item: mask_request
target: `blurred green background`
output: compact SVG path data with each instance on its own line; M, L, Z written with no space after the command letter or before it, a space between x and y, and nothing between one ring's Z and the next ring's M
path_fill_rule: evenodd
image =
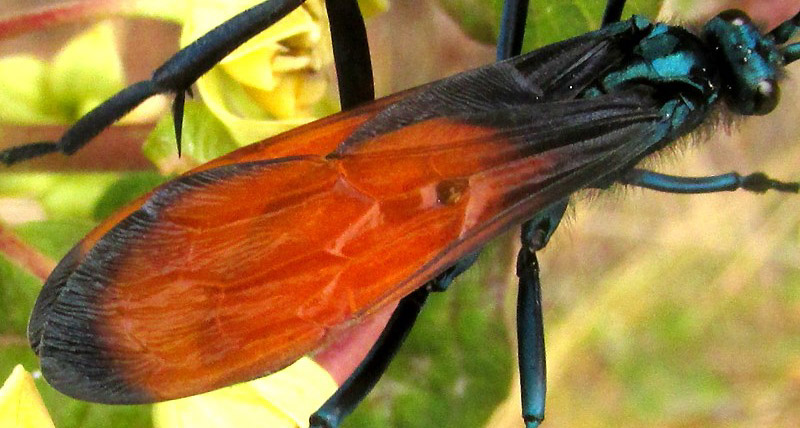
M666 195L644 190L619 189L578 197L571 217L541 256L548 355L548 402L546 427L796 427L800 423L800 200L795 196L739 193L696 196ZM513 233L497 238L484 253L479 264L443 294L433 296L410 340L385 379L347 422L347 427L521 427L513 354ZM464 9L449 1L446 10L433 0L394 0L388 12L368 22L378 93L386 94L492 61L494 48L468 38L453 18ZM150 173L53 176L4 174L0 178L0 211L7 227L54 259L65 252L122 195L148 188L156 178ZM773 114L707 130L709 141L683 143L654 162L654 169L674 174L703 175L735 171L766 171L778 178L790 180L800 177L800 127L795 106L800 102L797 81L790 66L780 106ZM5 378L18 361L31 371L38 366L24 338L25 324L40 282L6 261L0 259L0 378ZM58 427L149 427L147 406L114 407L84 404L61 396L38 381ZM589 0L572 2L554 1L538 12L533 43L564 38L597 25L602 2ZM800 1L678 1L666 3L667 14L681 21L705 19L715 12L733 6L743 8L771 26L800 9ZM51 40L22 37L0 43L0 54L28 48L52 51ZM466 19L477 37L492 38L493 8ZM12 11L29 1L5 0L0 13ZM466 11L478 11L489 2L467 2ZM641 10L658 8L657 2L639 1ZM10 225L8 218L39 220ZM40 208L44 199L46 207L63 206L59 211ZM59 39L59 31L42 37ZM86 203L75 204L75 193ZM29 195L18 193L27 184Z

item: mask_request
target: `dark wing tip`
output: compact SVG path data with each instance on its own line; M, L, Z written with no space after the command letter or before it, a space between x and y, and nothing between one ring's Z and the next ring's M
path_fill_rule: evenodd
M49 312L43 315L41 324L31 328L38 328L38 335L30 339L36 342L36 351L40 358L41 370L44 377L55 389L71 397L86 401L109 404L134 404L147 403L155 401L151 394L129 381L131 375L123 370L118 358L110 354L101 332L96 329L97 312L91 295L79 291L85 291L85 283L73 288L75 279L71 277L69 285L63 288L57 299L50 304Z
M41 361L41 370L44 377L51 386L60 392L75 399L102 404L142 404L156 401L151 395L128 384L112 371L107 368L97 364L96 360L90 360L91 356L84 354L77 360L70 359L68 355L59 355L57 352L55 356L42 356Z
M42 336L49 316L56 301L68 278L72 274L79 263L81 258L79 245L75 245L58 264L45 282L35 303L28 325L27 334L30 346L38 356Z
M107 353L100 334L96 330L96 289L91 282L76 272L85 260L79 243L60 262L45 283L35 304L28 327L28 338L31 346L40 359L42 373L49 384L59 391L74 398L86 401L110 404L135 404L153 402L152 396L128 383Z

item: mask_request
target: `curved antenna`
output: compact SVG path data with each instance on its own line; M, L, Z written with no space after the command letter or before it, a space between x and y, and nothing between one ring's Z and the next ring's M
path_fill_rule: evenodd
M773 40L775 43L779 45L784 43L794 36L800 28L800 12L788 19L766 34L766 36ZM800 58L800 43L794 43L780 48L785 65L793 62Z
M782 53L784 60L784 64L789 64L795 61L800 58L800 43L793 43L795 44L788 45L782 48Z
M782 44L789 40L793 36L800 26L800 13L796 14L796 15L780 24L774 29L767 34L776 44Z

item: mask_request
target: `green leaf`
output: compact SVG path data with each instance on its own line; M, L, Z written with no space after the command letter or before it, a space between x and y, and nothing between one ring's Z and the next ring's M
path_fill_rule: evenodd
M198 164L206 162L238 148L224 124L211 113L205 105L200 102L190 100L186 102L183 124L182 156L190 158ZM163 170L172 171L170 164L178 161L173 121L171 116L166 116L160 120L153 132L149 136L143 148L143 153Z
M111 22L107 21L96 25L72 40L55 57L52 64L52 72L49 76L51 90L55 101L61 105L64 111L70 112L72 118L76 119L82 116L103 101L107 99L123 88L125 84L124 69Z
M19 226L14 229L17 235L24 241L32 245L45 255L55 260L62 258L66 253L96 225L96 222L86 219L73 218L66 220L51 220L36 222L29 222Z
M37 280L1 257L0 258L0 312L3 316L0 326L0 335L14 337L19 337L20 343L24 344L27 323L32 307L41 285ZM1 367L6 368L13 367L14 362L10 361L8 365ZM7 373L0 373L0 377Z
M56 113L50 100L50 95L46 83L46 76L47 65L41 60L31 56L22 55L0 58L0 103L3 107L0 111L0 122L5 122L17 124L43 124L64 121L68 118Z
M99 221L109 216L130 202L142 195L152 190L157 186L165 182L169 178L155 172L137 172L125 175L108 187L105 193L98 200L93 213L93 218Z
M440 0L439 3L444 10L459 24L464 32L477 41L487 44L495 44L499 31L498 26L502 12L502 8L503 0L493 0L489 1L481 0Z

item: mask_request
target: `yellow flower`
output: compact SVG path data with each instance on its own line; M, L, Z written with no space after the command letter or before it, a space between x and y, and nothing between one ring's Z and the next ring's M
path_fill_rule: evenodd
M248 144L284 131L313 119L310 108L325 94L326 81L319 71L332 61L328 39L328 31L324 8L320 0L310 0L280 21L241 46L197 82L197 87L207 107L228 129L234 140L240 145ZM184 23L180 45L184 46L244 9L262 2L258 0L195 0Z
M73 122L124 87L125 81L122 60L115 40L113 25L108 21L101 21L76 36L63 46L49 63L31 55L21 54L0 58L0 102L4 107L0 112L0 121L19 125L64 124ZM138 112L148 110L148 103L134 115L147 116Z
M155 428L216 428L260 426L280 428L308 427L308 416L320 407L328 397L336 391L337 385L325 370L308 358L302 358L290 366L267 377L200 395L172 401L156 404L153 410Z
M33 378L21 365L16 365L11 374L0 389L0 427L27 428L42 428L55 427L49 415L35 386Z

